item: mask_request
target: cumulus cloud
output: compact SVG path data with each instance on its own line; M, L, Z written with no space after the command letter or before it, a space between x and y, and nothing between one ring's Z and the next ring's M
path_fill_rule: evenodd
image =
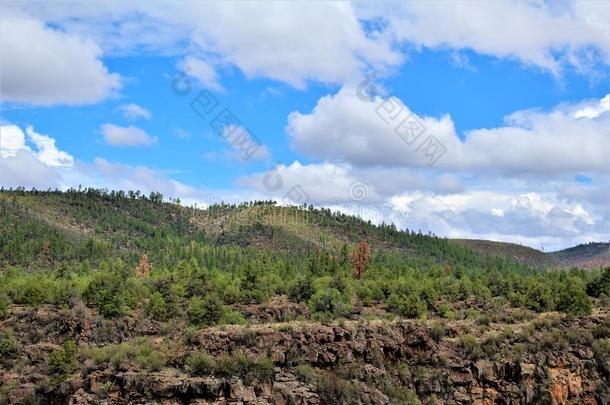
M501 58L509 58L558 74L564 65L571 65L585 72L595 63L610 64L610 27L607 22L610 11L610 3L603 1L579 1L557 2L527 1L495 1L483 2L461 1L417 1L411 2L394 1L370 4L359 3L359 14L364 18L386 18L388 30L400 42L406 42L433 49L469 49L479 53Z
M437 234L455 238L491 239L523 244L538 248L544 245L547 250L557 249L593 240L606 240L608 235L606 228L610 223L607 213L596 213L584 206L584 201L566 201L554 192L520 192L516 190L496 191L492 187L484 191L467 191L456 195L436 196L425 193L406 193L391 200L399 208L411 205L413 214L401 225L414 229L430 230Z
M36 133L33 128L30 126L26 128L26 133L38 149L37 156L40 161L50 166L72 166L74 159L71 155L64 151L58 150L55 144L55 140L49 136Z
M20 151L26 151L32 153L41 162L49 166L72 166L74 159L69 153L60 150L56 147L55 140L49 136L40 134L35 132L33 126L28 126L24 134L21 128L15 125L8 124L0 126L0 156L5 157L16 157ZM34 150L27 144L26 139L33 143Z
M101 132L106 143L113 146L129 147L136 146L149 146L158 142L158 138L150 135L140 128L130 125L126 127L123 127L108 123L105 123L100 128Z
M191 56L187 56L178 66L178 68L190 76L196 79L206 88L217 91L224 91L224 88L220 84L216 70L213 64L202 59Z
M167 197L179 197L183 200L205 202L209 194L198 188L190 186L169 177L162 171L144 166L130 166L97 157L90 163L77 161L68 153L57 148L55 139L50 136L36 133L32 127L26 128L25 133L19 126L9 124L0 126L0 187L35 187L40 189L77 187L82 184L86 186L118 190L138 190L148 193L153 191L162 193Z
M133 103L128 104L120 105L119 109L123 116L127 119L132 120L136 120L140 118L149 119L151 116L150 112L145 108Z
M468 67L467 61L458 52L462 50L471 50L480 54L510 59L557 74L568 65L587 73L600 64L610 63L609 21L610 3L602 1L568 1L559 3L535 1L474 2L470 1L422 1L408 2L398 1L384 2L235 2L149 3L144 3L48 4L28 3L12 4L10 8L24 10L42 20L60 26L72 35L93 39L107 53L118 55L147 52L184 57L192 62L192 75L210 88L220 89L216 71L218 67L234 67L250 78L265 77L302 88L310 81L338 84L353 83L368 69L386 73L403 62L405 48L453 49L457 64Z
M383 99L377 96L370 99L359 97L356 88L344 87L337 94L321 97L311 113L294 112L289 115L286 129L295 150L314 158L347 163L360 167L426 167L433 162L437 168L462 171L489 170L514 173L551 173L589 171L605 172L609 169L607 157L610 153L610 140L607 129L610 125L610 115L605 97L601 100L584 101L573 106L563 105L549 112L532 110L515 112L506 118L506 126L487 129L478 129L467 132L462 142L449 115L439 117L419 116L411 111L402 101L394 97ZM440 154L428 153L431 140L440 144ZM590 117L582 114L596 114Z
M308 79L328 83L341 83L358 77L360 71L368 65L396 65L402 58L381 38L365 34L350 3L334 2L323 2L313 5L301 2L283 2L265 3L263 8L260 3L224 3L206 3L192 10L192 16L188 17L191 22L196 21L198 26L192 39L202 50L219 55L223 62L236 66L248 77L267 77L302 88Z
M50 187L57 186L60 178L59 168L73 166L74 160L69 153L57 149L54 138L36 133L32 127L27 127L25 133L19 126L8 124L0 126L0 185L7 187ZM33 146L28 145L28 140Z
M187 49L186 61L192 68L191 74L212 88L218 87L215 70L218 65L237 68L250 78L269 78L303 89L309 81L328 83L342 83L358 79L364 69L372 67L380 71L399 64L402 60L401 54L393 48L388 37L379 32L367 32L356 16L353 5L348 2L194 2L177 4L165 3L147 3L145 7L118 3L81 6L21 4L20 7L44 20L53 22L81 35L93 38L108 52L120 54L151 49L157 52L180 53Z
M438 194L458 193L465 188L460 178L447 174L422 173L409 170L402 170L379 168L362 170L346 164L323 163L303 164L296 161L289 165L279 164L269 171L242 177L237 181L239 185L246 186L260 192L267 193L276 197L281 197L294 187L300 187L306 192L311 203L323 204L334 203L342 204L352 202L382 202L407 190L422 190Z
M0 41L0 53L2 60L2 70L1 97L3 101L39 105L49 105L60 104L77 105L95 103L111 96L122 84L118 74L110 73L101 60L101 51L95 43L82 37L49 27L42 22L19 13L9 12L3 9L7 13L2 19Z

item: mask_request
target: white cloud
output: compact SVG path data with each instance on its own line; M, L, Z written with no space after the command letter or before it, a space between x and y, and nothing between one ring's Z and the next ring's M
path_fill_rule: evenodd
M160 191L167 197L178 197L186 203L198 203L203 206L213 202L272 198L284 203L298 203L295 198L306 196L307 202L362 216L375 222L394 222L400 228L419 229L450 237L493 239L521 243L538 248L542 243L548 251L591 240L607 240L610 221L608 188L610 176L595 176L590 184L579 184L567 177L553 181L523 180L515 181L508 178L484 178L468 191L464 189L460 178L434 171L415 171L380 168L358 168L345 164L329 163L279 165L273 170L241 178L238 183L254 191L210 192L185 184L170 177L163 171L143 166L130 166L100 158L88 163L66 160L67 153L60 151L52 137L36 134L31 127L23 131L11 124L0 127L0 184L5 187L69 188L83 184L94 187L125 190Z
M537 66L556 74L560 72L563 65L570 64L584 71L594 62L610 63L610 26L607 19L610 14L610 3L603 1L575 1L561 2L525 1L415 1L409 2L397 1L377 3L359 3L359 14L365 18L379 17L387 20L390 32L399 40L434 49L470 49L476 52L500 58L512 58L525 64Z
M105 142L110 145L127 147L136 146L148 146L157 143L158 138L154 136L151 136L141 129L132 125L125 127L118 126L107 122L100 127Z
M311 113L294 112L289 115L286 129L295 150L314 158L347 163L359 167L427 167L430 161L425 152L426 141L431 134L447 151L437 160L435 168L462 171L492 170L498 172L523 173L552 173L590 171L607 172L609 167L610 141L607 129L610 125L610 112L599 107L600 100L582 102L575 106L563 105L549 112L531 110L515 112L506 118L506 126L488 129L478 129L467 132L463 142L458 136L451 118L448 114L439 118L416 115L398 98L383 99L378 96L368 101L358 97L355 88L344 87L337 94L321 97ZM412 133L404 125L403 139L395 130L401 122L419 122L422 126ZM594 106L597 115L591 119L582 115L582 111L588 111L589 106ZM411 136L421 133L419 137Z
M358 80L363 70L372 67L380 71L399 64L402 60L400 53L392 49L389 38L381 33L367 33L356 16L352 4L348 2L193 2L176 4L168 3L147 3L145 7L118 3L65 6L61 4L43 5L22 4L18 6L47 21L51 21L89 38L94 38L106 52L119 54L147 51L182 54L193 61L193 75L209 86L217 86L215 68L219 65L238 68L249 78L270 78L303 89L309 81L336 83Z
M36 133L33 128L30 126L26 128L26 133L35 145L38 151L36 155L40 161L50 166L72 166L74 162L74 158L69 154L67 152L58 150L55 144L55 140L49 136Z
M193 60L193 75L210 88L219 88L216 71L218 67L236 67L249 78L270 78L303 89L309 81L338 84L349 84L361 77L363 72L371 69L383 73L401 64L404 59L404 46L454 50L455 61L468 69L468 62L458 51L471 50L480 54L516 60L526 65L536 66L558 75L566 65L574 66L583 73L588 73L599 63L610 64L610 28L608 22L610 3L603 1L569 1L556 3L539 1L405 1L380 2L249 2L135 3L42 4L36 3L19 3L5 6L5 10L24 10L40 19L65 29L68 35L95 41L107 54L117 55L149 53L177 56Z
M0 156L0 186L7 187L24 187L28 188L35 187L41 189L45 189L48 187L57 187L60 182L61 176L57 168L47 165L39 160L34 153L27 149L18 149L14 154Z
M212 64L201 59L190 56L188 56L178 65L179 69L183 71L190 76L196 79L206 88L217 91L224 91L223 87L219 83L217 74L215 68Z
M19 126L9 124L0 126L0 187L35 187L40 189L55 188L65 189L81 185L118 190L139 190L144 192L159 191L167 197L178 197L192 201L205 201L209 194L200 189L185 184L169 177L162 171L142 166L131 166L109 161L99 157L94 159L93 163L85 163L77 161L69 154L57 149L55 139L49 136L37 134L31 126L26 129L27 138ZM27 143L28 139L32 144L31 148Z
M30 149L26 146L25 139L25 135L23 131L18 126L14 125L0 125L0 157L8 157L15 156L18 150L23 149Z
M96 157L91 165L82 165L78 173L80 180L86 179L84 184L91 185L95 187L125 190L139 190L149 194L151 191L160 192L167 197L176 197L185 198L203 197L204 193L196 188L175 180L169 177L161 171L149 168L145 166L131 166L109 161L102 158Z
M0 156L5 158L12 157L16 157L20 151L26 151L34 154L37 158L41 162L49 166L71 166L75 159L67 152L58 150L55 144L55 140L49 136L40 134L35 132L33 127L28 126L24 134L21 128L15 125L8 124L0 126ZM35 152L27 145L25 133L27 135L27 139L33 143L36 150Z
M385 39L366 35L355 14L352 5L346 2L320 2L313 4L298 2L285 2L259 3L202 3L191 11L188 21L197 23L193 41L204 51L218 55L223 62L236 66L248 77L267 77L302 88L308 79L328 83L341 83L355 79L368 64L382 67L395 65L401 61L400 55L392 50Z
M119 109L124 117L131 120L136 120L140 118L150 119L151 115L149 111L143 107L133 103L128 104L120 105Z
M276 198L282 197L292 188L298 186L306 192L311 203L322 204L335 203L340 204L354 202L382 202L407 190L421 190L442 194L461 192L464 187L460 178L447 174L422 173L408 170L377 168L363 170L346 164L334 164L329 162L310 164L303 164L296 161L289 165L279 164L272 170L243 177L238 180L238 184L251 188L262 193L266 193Z
M72 156L66 152L58 150L55 144L55 140L45 135L37 134L32 127L26 128L26 135L17 125L0 125L0 185L7 187L37 187L42 188L58 186L60 177L58 169L71 166L74 161ZM34 150L27 144L26 140L32 141Z
M591 119L599 117L601 115L610 111L610 93L604 97L597 103L595 101L591 102L587 102L574 108L573 115L574 118L587 118Z
M11 12L3 8L7 15L3 15L0 30L0 53L2 60L2 72L1 97L4 102L11 102L41 105L68 104L75 105L95 103L109 97L121 86L120 76L109 72L100 59L102 53L95 43L79 36L48 27L44 23L23 15Z
M601 215L590 212L579 202L570 202L560 199L556 193L548 192L535 192L521 193L516 190L500 192L499 191L469 191L454 195L440 196L418 193L407 193L392 199L397 207L403 207L408 203L417 207L402 225L414 229L430 230L437 234L455 238L468 238L497 240L525 244L538 249L543 244L548 250L562 248L576 244L596 240L606 240L609 236L606 228L610 223L607 212Z

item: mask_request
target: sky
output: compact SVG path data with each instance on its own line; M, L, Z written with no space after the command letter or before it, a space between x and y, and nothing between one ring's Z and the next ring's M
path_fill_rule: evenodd
M406 228L451 238L478 238L512 242L550 251L592 241L610 241L610 2L606 1L387 1L376 3L355 1L195 2L1 2L0 51L0 186L50 188L90 187L161 192L165 198L179 198L182 204L204 207L212 203L274 199L280 204L311 204Z

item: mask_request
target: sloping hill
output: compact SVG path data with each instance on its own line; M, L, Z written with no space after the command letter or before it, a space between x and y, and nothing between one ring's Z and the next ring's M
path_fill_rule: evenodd
M596 242L585 244L581 244L573 247L548 254L555 262L567 267L589 268L610 266L610 243Z
M51 250L53 255L75 260L85 257L125 256L124 260L135 262L143 253L163 255L168 246L187 246L192 243L208 246L245 248L254 254L273 254L299 261L309 253L324 251L338 258L345 244L353 247L361 240L368 240L373 254L380 253L380 260L400 260L406 265L427 267L436 264L477 268L502 268L515 265L514 260L475 251L442 238L411 232L398 231L393 225L376 226L359 218L312 207L279 207L273 202L259 202L236 205L215 205L204 210L191 208L161 201L158 196L145 197L134 193L110 192L90 189L85 191L51 192L4 191L0 193L0 208L4 214L0 239L1 259L10 264L33 264Z
M486 254L505 258L534 267L543 268L549 267L556 264L552 257L539 250L524 246L512 243L485 240L467 239L454 239L453 241L459 244L482 254Z
M473 250L479 253L503 258L537 268L561 268L568 269L574 267L588 269L610 266L610 243L594 242L579 245L559 251L546 253L532 248L512 243L483 240L465 239L454 239L453 242Z
M43 250L52 252L51 256L71 259L104 257L121 253L133 262L143 253L158 251L163 244L187 244L194 242L212 246L234 246L260 252L272 252L294 258L304 256L311 252L326 251L339 256L344 245L354 246L361 240L368 240L373 251L396 256L412 266L427 266L435 264L481 268L521 265L534 268L571 267L589 268L610 265L610 249L608 243L592 243L550 253L511 243L468 239L448 240L423 234L399 231L392 225L376 226L359 218L312 207L281 207L271 201L247 203L236 205L219 204L200 210L162 201L159 195L144 196L137 193L109 192L90 189L84 191L52 192L0 191L1 227L0 234L0 258L10 264L35 263Z

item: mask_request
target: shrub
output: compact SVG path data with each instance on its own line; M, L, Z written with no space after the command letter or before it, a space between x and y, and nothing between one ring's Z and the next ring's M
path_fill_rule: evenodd
M216 358L211 356L201 349L200 351L193 353L188 357L186 362L189 373L200 376L205 375L213 375L225 378L236 376L248 383L254 380L263 381L272 381L274 373L272 360L268 357L254 357L241 352L235 352L231 354L224 353Z
M446 332L445 326L444 325L442 321L437 320L432 323L430 332L431 336L434 340L438 342L445 336Z
M233 310L228 310L230 311L225 312L221 318L219 322L221 324L227 324L242 325L247 323L246 319L241 312Z
M299 364L295 369L296 374L298 379L304 382L309 384L314 382L316 377L316 371L311 365L307 364Z
M351 306L347 303L345 298L338 290L330 288L319 289L309 300L309 305L312 312L338 317L347 315L351 310Z
M594 355L600 369L607 375L610 371L610 342L605 339L598 339L593 342L592 347Z
M8 315L10 302L6 296L0 293L0 320L4 320Z
M590 281L586 286L587 294L595 297L599 297L602 295L610 296L610 267L606 267L599 276Z
M94 274L84 293L84 297L88 304L96 305L102 315L108 317L119 315L123 312L124 299L123 298L124 280L117 272L101 271Z
M77 355L78 348L73 340L66 340L60 349L53 350L49 356L47 363L49 371L52 377L52 382L57 383L63 380L78 368Z
M587 295L583 289L575 287L569 287L561 291L557 308L559 310L574 316L587 315L591 313L592 307L591 299Z
M297 278L294 283L291 287L289 291L289 298L297 302L307 302L313 295L315 292L315 290L312 277L305 277Z
M201 349L200 351L193 353L187 358L186 363L188 371L193 375L200 376L210 375L214 373L216 366L214 358Z
M480 353L480 346L475 337L469 334L462 336L460 343L465 352L471 357L476 358Z
M144 337L139 337L130 342L126 342L116 345L109 345L99 348L94 348L83 351L83 355L94 360L96 364L105 363L109 363L115 370L120 368L123 364L129 360L133 361L140 367L149 371L156 371L161 369L167 363L167 359L158 348L154 346L150 340Z
M319 378L317 385L323 403L333 404L356 403L358 398L357 388L355 384L338 376L332 372L327 372L324 378Z
M0 355L6 356L13 355L17 350L17 343L14 337L14 331L10 328L5 328L0 335Z
M49 295L51 291L49 279L45 279L43 275L35 277L26 277L18 279L11 292L12 294L13 302L19 304L36 306L49 301Z
M427 313L427 307L424 301L420 299L419 295L413 293L398 295L400 294L395 293L388 298L388 305L392 311L402 316L409 318L424 318Z
M606 319L604 322L598 325L593 329L592 334L596 339L610 338L610 319Z
M477 317L477 323L480 325L488 326L491 322L491 320L490 316L486 314L482 314Z
M190 322L196 325L214 325L223 317L223 308L219 297L214 293L210 293L202 299L196 296L191 298L188 306L187 313L189 322Z
M157 320L166 320L168 311L166 302L162 295L158 292L154 292L151 296L146 306L146 313L154 319Z

